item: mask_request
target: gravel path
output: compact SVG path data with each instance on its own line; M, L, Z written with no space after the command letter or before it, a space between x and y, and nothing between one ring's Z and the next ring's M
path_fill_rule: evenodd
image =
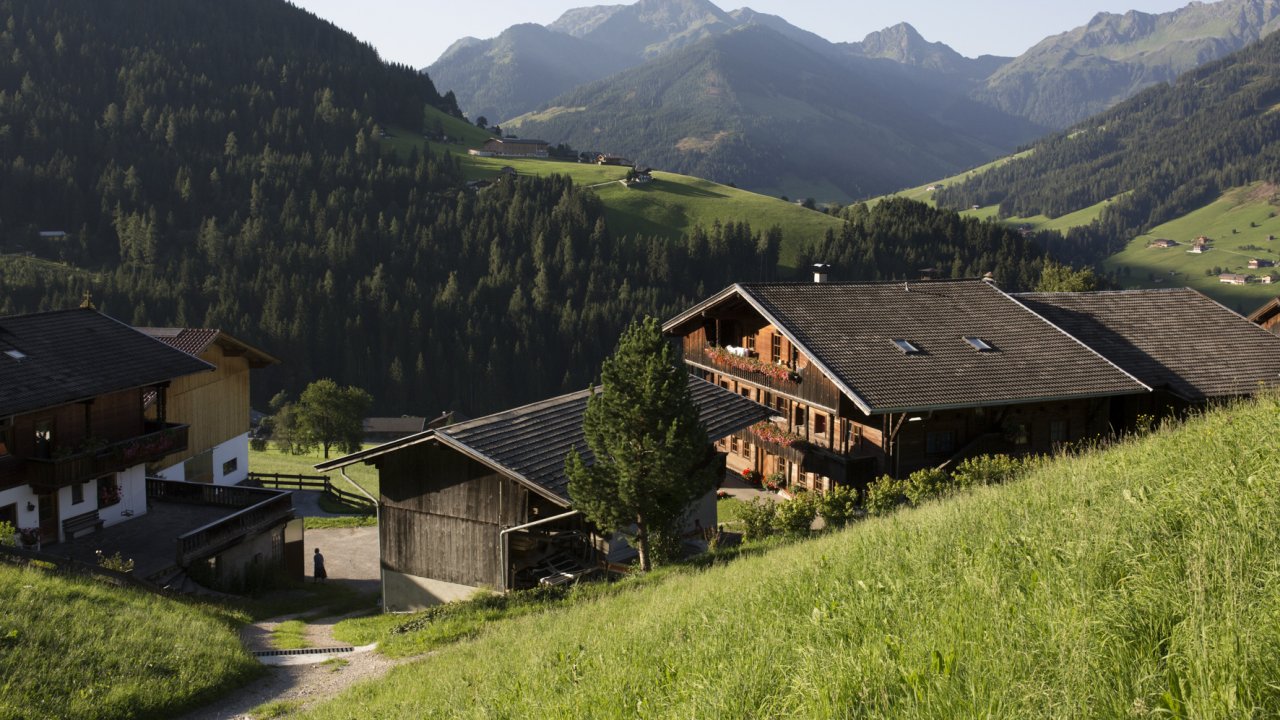
M182 720L224 720L250 718L249 711L270 701L298 701L303 708L331 697L355 683L380 677L393 667L408 660L391 659L374 651L374 646L366 646L352 651L327 656L317 655L285 656L263 659L269 666L264 674L253 682L220 698L209 705L183 716ZM379 583L377 527L306 530L307 575L310 581L311 551L317 546L325 556L329 582L341 583L365 591L377 590ZM269 640L270 633L281 623L301 616L287 615L246 625L241 630L241 641L249 651L272 650ZM316 648L350 646L333 639L332 628L339 621L351 615L309 620L306 631L309 645ZM335 657L335 662L324 662Z
M374 651L374 646L370 645L349 652L329 656L317 655L289 656L269 660L282 663L270 665L262 677L202 708L183 716L182 720L228 720L253 717L248 713L262 704L273 701L297 701L302 709L329 698L356 683L381 677L394 666L404 663L408 659L391 659ZM241 634L246 648L252 651L270 649L269 638L271 631L279 624L297 616L283 616L245 626ZM307 624L307 637L311 647L337 647L346 645L332 639L332 626L349 615L317 620Z

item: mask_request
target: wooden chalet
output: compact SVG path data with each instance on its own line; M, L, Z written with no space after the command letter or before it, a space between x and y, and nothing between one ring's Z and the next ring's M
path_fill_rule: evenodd
M1057 446L1132 426L1138 413L1164 413L1190 403L1250 392L1280 377L1280 359L1259 361L1252 355L1272 345L1236 315L1191 290L1170 290L1103 293L1008 295L986 280L946 280L903 283L759 283L734 285L668 321L663 328L682 343L686 365L702 378L774 408L772 421L737 433L723 444L732 470L752 469L785 483L823 491L838 483L861 484L881 474L905 475L923 467L947 466L979 453L1047 453Z
M189 425L172 422L167 412L169 387L176 379L213 370L210 364L158 342L109 317L87 308L0 318L0 519L20 528L39 528L40 542L52 544L147 513L146 466L188 449ZM144 412L144 398L154 396L155 412L149 419Z
M152 467L152 475L166 479L234 486L246 479L249 468L250 397L250 371L280 363L277 359L219 329L141 327L139 331L172 347L204 360L215 368L213 372L186 376L176 379L169 389L167 406L168 418L191 426L188 447ZM149 396L148 416L153 420L158 410L154 394Z
M590 391L583 391L425 432L317 465L326 471L363 461L377 466L380 479L379 526L384 610L406 610L467 597L480 587L500 591L573 579L623 557L624 545L615 538L603 536L574 510L564 470L565 458L575 448L587 462L593 461L581 425ZM711 443L768 417L769 409L691 376L690 387ZM690 511L689 529L713 527L716 519L713 492Z
M907 283L762 283L734 285L667 322L663 329L682 340L686 365L706 379L775 409L772 422L743 431L726 441L731 469L752 469L785 483L823 491L838 483L862 484L884 473L899 475L986 452L1047 452L1057 445L1097 434L1107 429L1109 397L1148 391L1146 386L983 280Z

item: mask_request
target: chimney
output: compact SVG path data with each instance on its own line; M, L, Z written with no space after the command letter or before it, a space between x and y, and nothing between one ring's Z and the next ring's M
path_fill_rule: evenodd
M816 263L813 265L814 275L814 283L824 283L828 282L828 273L830 265L822 263Z

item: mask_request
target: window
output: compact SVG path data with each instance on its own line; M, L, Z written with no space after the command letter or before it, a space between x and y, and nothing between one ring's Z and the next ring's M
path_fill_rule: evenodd
M775 333L771 335L771 346L770 355L771 361L775 364L779 363L782 357L781 350L781 336Z
M0 420L0 457L8 456L11 452L12 438L12 424L10 418L4 418Z
M822 413L814 413L814 433L820 435L825 435L827 432L827 416Z
M964 340L974 348L980 352L994 352L994 347L980 338L975 336L965 336Z
M71 485L71 490L72 504L80 504L84 502L84 483L75 483Z
M1068 425L1066 420L1052 420L1049 424L1049 437L1050 443L1054 445L1064 443L1068 441Z
M806 423L806 410L804 406L797 405L795 408L794 417L794 424L798 426L804 426Z
M774 397L771 392L765 391L763 404L767 407L774 407Z
M791 366L794 368L797 366L798 360L799 355L798 350L793 344L790 348L790 356L789 361Z
M109 475L98 479L98 495L100 508L113 506L119 503L121 499L121 492L116 475Z
M1018 445L1025 445L1029 443L1029 430L1026 423L1016 423L1011 434L1010 440Z
M926 452L930 454L942 454L954 452L956 443L956 432L948 430L946 431L931 431L926 434Z
M903 339L891 339L892 343L901 351L905 354L918 354L921 352L917 347L907 340Z
M4 506L0 506L0 523L8 523L15 531L18 528L17 503L11 503Z
M41 459L50 459L52 456L53 447L52 449L54 429L52 420L40 420L35 425L34 434L35 450L34 457Z
M225 476L229 475L237 471L238 467L238 458L233 457L222 464L222 475Z
M744 337L744 347L748 349L753 354L755 354L756 348L756 336L753 334Z
M749 399L752 398L752 388L748 387L743 387L740 391L741 395Z

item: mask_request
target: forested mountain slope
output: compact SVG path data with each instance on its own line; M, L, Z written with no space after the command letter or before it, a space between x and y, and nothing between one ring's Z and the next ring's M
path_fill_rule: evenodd
M1092 245L1090 260L1100 260L1141 231L1180 216L1219 197L1224 190L1258 181L1275 181L1280 175L1280 50L1280 34L1274 34L1260 42L1223 59L1182 75L1173 84L1156 86L1106 112L1036 143L1028 154L935 192L937 203L953 208L999 204L1002 216L1062 215L1114 198L1094 224L1075 233L1078 242Z

